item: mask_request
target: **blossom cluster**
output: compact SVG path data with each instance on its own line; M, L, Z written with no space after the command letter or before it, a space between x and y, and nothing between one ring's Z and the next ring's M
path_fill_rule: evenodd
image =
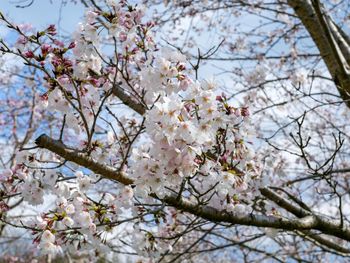
M249 146L249 110L245 107L231 107L224 95L215 95L218 88L213 80L196 81L191 79L186 68L186 58L178 52L165 47L158 53L153 56L157 58L153 64L144 68L141 72L141 83L146 87L148 99L155 102L147 113L145 124L150 143L134 149L133 157L132 174L136 183L136 193L146 196L155 192L160 198L170 193L168 189L179 191L184 183L190 185L199 194L206 193L203 198L211 196L210 203L216 207L226 208L230 211L238 207L240 193L250 193L250 199L258 192L259 172Z
M60 140L72 144L77 151L102 164L111 166L133 181L133 186L113 186L110 190L96 193L92 191L99 183L102 177L93 174L87 175L83 166L73 173L62 168L66 161L47 151L35 149L18 153L15 166L2 172L0 179L9 195L19 193L27 203L36 206L43 204L47 195L54 195L55 208L44 212L28 225L35 236L34 240L45 253L59 253L64 246L72 245L76 250L93 243L95 249L97 240L102 244L106 243L101 233L110 232L124 214L139 215L138 223L135 227L135 240L144 240L143 246L134 241L136 251L171 250L167 245L156 245L152 232L141 224L146 209L141 209L140 200L146 200L155 195L159 200L174 192L181 196L230 212L241 213L256 195L261 184L260 171L250 146L249 113L248 107L232 106L230 100L223 94L218 93L219 87L213 80L200 80L193 79L191 70L187 69L187 57L171 48L157 48L154 41L151 23L143 23L141 8L128 5L124 2L108 1L109 13L91 9L86 11L85 17L74 33L72 42L65 44L55 39L56 31L54 25L27 38L22 33L17 41L21 55L28 65L42 70L46 90L37 99L40 110L48 112L59 119L63 119L63 126L57 125L55 130L60 131ZM118 118L115 111L108 109L116 100L112 93L115 88L121 89L133 101L145 109L144 119ZM112 52L103 46L106 42L115 47ZM160 221L153 212L153 221ZM113 124L106 117L110 117L117 123ZM105 34L99 33L104 28Z

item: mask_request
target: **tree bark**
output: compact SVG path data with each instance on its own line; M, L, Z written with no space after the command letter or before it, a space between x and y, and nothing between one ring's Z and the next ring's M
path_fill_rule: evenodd
M324 217L321 217L310 212L293 204L268 188L262 188L261 193L266 197L295 216L296 218L287 219L282 217L261 215L252 213L236 214L218 210L209 206L201 206L182 197L172 194L161 199L154 197L182 211L190 213L208 220L212 222L218 222L243 225L259 227L267 227L288 230L317 230L325 234L340 238L344 240L350 241L350 229L346 226L342 227L339 223ZM106 165L99 163L92 158L82 153L67 147L60 141L55 140L44 134L37 138L36 143L39 147L47 149L63 158L67 161L73 162L87 168L105 178L113 180L125 185L133 184L133 180L129 178L115 169Z
M348 63L350 60L350 46L347 40L346 33L336 26L330 17L322 11L322 9L318 0L287 0L288 4L292 7L315 43L332 77L343 100L350 109L350 68Z

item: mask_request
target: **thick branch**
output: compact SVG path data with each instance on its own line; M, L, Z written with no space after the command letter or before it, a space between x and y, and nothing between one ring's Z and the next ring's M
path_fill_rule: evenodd
M112 90L113 94L114 95L120 99L123 103L124 104L132 109L136 112L140 114L140 115L144 115L146 109L144 105L135 101L132 97L125 93L119 85L115 85Z
M338 237L350 241L350 229L346 227L342 227L341 223L334 220L332 220L325 217L321 217L294 204L288 200L284 198L275 192L267 188L259 189L263 195L269 199L295 216L299 218L303 218L313 215L316 219L317 225L314 229L321 231L322 233Z
M162 201L180 210L196 215L213 222L224 222L234 224L246 225L260 227L278 228L286 230L309 230L314 229L330 235L335 236L350 241L350 230L346 228L342 228L339 224L326 218L321 218L296 206L285 200L277 194L270 190L260 190L270 199L293 214L301 218L293 219L287 219L279 217L259 215L257 214L244 214L240 215L224 212L208 206L200 206L183 198L179 198L175 195L166 196ZM114 180L126 185L132 184L134 181L127 177L115 169L97 162L90 157L82 153L68 148L60 141L54 140L46 135L42 135L35 141L39 147L47 149L67 160L81 165L102 176L109 179Z
M315 217L311 216L306 217L301 219L287 219L271 216L267 216L250 213L251 214L233 214L218 210L212 207L208 206L199 206L183 198L177 199L176 196L168 196L163 199L166 203L180 210L199 216L212 222L223 222L235 224L251 226L262 227L278 228L287 230L304 229L311 229L315 227L317 223Z
M312 231L306 230L302 230L304 231L298 231L299 234L306 239L313 243L324 247L324 248L333 250L337 252L337 253L341 253L341 255L346 256L344 255L350 254L350 249L344 247L333 241L335 240L328 239L319 234Z
M259 190L262 194L270 200L274 202L281 207L282 207L297 217L299 217L299 218L307 216L311 214L310 212L305 210L300 207L295 205L288 200L282 197L274 191L271 190L267 188L263 188Z
M43 133L42 135L37 138L35 142L39 147L47 149L65 159L65 160L73 162L82 166L89 169L95 173L100 175L106 178L117 181L123 184L128 185L133 183L133 181L125 176L123 173L119 172L115 169L103 164L98 163L94 159L90 157L85 154L79 152L68 148L61 142L57 140L54 140Z
M348 54L350 54L350 48L342 35L345 32L338 32L337 28L333 24L329 17L321 13L319 2L316 0L288 0L288 4L292 7L310 35L318 48L323 59L335 83L342 98L348 107L350 107L350 75L349 68L346 61L348 60Z

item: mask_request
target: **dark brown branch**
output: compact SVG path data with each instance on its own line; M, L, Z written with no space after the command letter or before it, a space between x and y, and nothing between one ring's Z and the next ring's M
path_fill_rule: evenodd
M213 222L224 222L228 223L260 227L280 228L286 230L318 230L326 234L350 241L350 230L329 219L315 215L291 203L273 191L268 189L261 189L263 194L276 203L299 218L295 219L287 219L279 217L254 214L233 214L225 211L221 211L209 206L200 206L184 198L179 198L174 194L165 197L162 201L178 209L206 219ZM127 177L115 169L103 164L98 163L90 157L75 150L69 149L62 143L57 140L54 140L46 135L42 135L35 141L39 147L47 149L57 154L66 160L79 164L108 179L114 180L126 185L132 184L134 181Z
M334 81L343 100L349 108L350 106L350 75L349 68L344 57L350 52L348 49L345 53L344 49L348 47L343 39L339 39L342 33L343 32L334 32L338 29L332 26L332 21L329 21L329 17L322 13L321 12L319 1L313 0L287 0L288 4L292 7L299 18L312 38L318 49ZM340 48L338 42L343 44Z
M125 93L119 85L115 85L112 90L113 94L120 99L123 103L124 104L132 109L136 112L140 114L140 115L144 115L146 108L143 104L137 102L130 96Z
M86 155L75 150L72 150L66 147L63 143L58 140L53 139L44 134L37 138L35 142L39 147L47 149L55 153L63 158L68 161L70 161L85 167L89 169L95 173L100 175L108 179L114 180L126 185L132 184L134 182L125 176L122 172L119 172L115 169L105 165L97 162L92 158Z

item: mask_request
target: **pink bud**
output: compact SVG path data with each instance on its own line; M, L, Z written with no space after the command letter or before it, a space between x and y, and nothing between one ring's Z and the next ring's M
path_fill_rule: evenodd
M147 22L146 26L150 28L154 26L156 24L152 21L148 21L150 22Z
M138 49L140 48L136 47L134 48L133 48L131 52L133 53L131 54L135 54L140 50Z
M0 203L0 211L1 213L5 212L9 210L9 206L4 202L2 200Z
M40 99L43 101L47 101L48 99L48 95L49 94L45 93L44 94L40 96Z
M35 56L33 52L29 50L30 51L26 51L24 54L25 57L30 58L34 58L34 56Z
M52 64L56 67L58 67L60 65L61 61L61 59L59 57L55 56L54 56L51 61Z
M52 51L52 50L51 46L47 44L43 44L41 47L41 50L43 55L48 55L46 54Z
M120 32L119 34L119 38L121 42L123 42L127 40L127 34L124 32Z
M250 115L249 111L247 107L243 107L241 110L241 115L244 117L246 117Z
M181 63L177 66L178 71L186 70L184 69L186 68L185 64Z
M74 47L76 46L75 42L71 42L69 46L67 47L70 49L76 48Z
M90 82L93 86L97 86L98 81L96 80L98 79L92 78L91 77Z
M55 24L54 26L53 24L49 26L46 31L47 31L47 33L53 36L54 35L56 35L56 31Z
M216 95L216 100L222 102L223 100L222 96L218 95L217 97Z
M67 67L72 67L73 66L73 62L71 60L64 58L63 61L64 66Z

